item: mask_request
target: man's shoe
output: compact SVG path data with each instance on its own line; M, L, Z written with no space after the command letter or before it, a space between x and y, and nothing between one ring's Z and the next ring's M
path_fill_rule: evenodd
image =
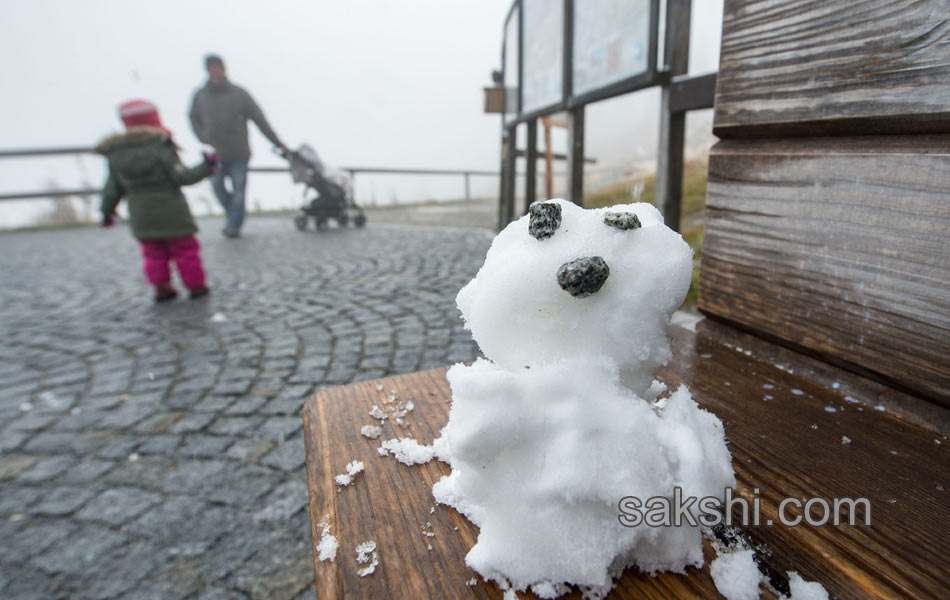
M210 289L206 286L199 286L201 287L190 288L190 299L196 299L201 298L206 296L210 293Z
M155 286L155 292L154 301L157 303L167 302L173 300L178 296L178 292L170 285L166 284L164 285L159 285Z
M240 231L236 229L225 228L221 231L225 237L233 239L240 237Z

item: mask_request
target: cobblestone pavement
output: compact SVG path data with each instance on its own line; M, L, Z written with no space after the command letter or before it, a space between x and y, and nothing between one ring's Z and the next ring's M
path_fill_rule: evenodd
M125 228L0 234L0 598L314 598L313 579L300 407L308 395L321 387L471 360L478 354L454 307L454 295L479 267L492 237L482 229L370 227L299 234L287 217L253 218L242 240L222 239L215 221L202 221L203 254L213 290L211 298L155 305L140 273L138 247Z

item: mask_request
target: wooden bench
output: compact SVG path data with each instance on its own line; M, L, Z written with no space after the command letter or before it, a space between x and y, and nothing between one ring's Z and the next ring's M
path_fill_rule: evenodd
M707 316L692 329L670 326L674 358L656 374L670 386L687 383L698 403L723 419L741 496L761 499L763 517L777 524L740 528L776 590L786 591L789 570L820 583L836 598L947 598L950 584L950 375L950 27L944 1L726 1L714 130L722 140L711 152L699 309ZM325 514L341 546L333 563L313 558L318 598L501 598L501 592L465 566L464 557L477 538L477 529L453 510L433 503L430 487L450 470L438 461L409 467L377 454L378 441L361 436L360 426L376 423L367 412L392 391L416 404L403 427L387 421L382 439L410 435L423 444L431 443L447 420L451 399L442 369L319 391L304 407L312 535L316 544ZM777 504L785 498L868 498L872 507L872 526L779 526ZM625 572L610 598L717 598L708 567L714 554L707 543L705 566L682 575ZM369 539L377 543L380 564L372 575L359 577L355 546ZM362 460L367 468L350 487L339 488L333 480L351 460Z

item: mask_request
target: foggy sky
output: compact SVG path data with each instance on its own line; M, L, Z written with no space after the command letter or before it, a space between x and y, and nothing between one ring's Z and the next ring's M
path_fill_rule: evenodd
M287 145L312 144L330 164L353 166L464 168L498 170L500 117L482 113L482 87L490 84L490 71L499 68L503 23L511 0L432 0L262 1L239 0L139 2L34 0L7 3L0 26L0 70L4 91L0 96L0 149L91 145L122 128L115 109L124 100L140 97L154 101L182 149L184 162L197 162L201 147L186 122L191 96L206 81L202 57L210 51L224 56L231 80L249 90ZM599 104L588 122L588 150L600 152L602 161L625 160L641 145L641 154L655 152L648 134L636 137L656 121L649 97ZM56 159L0 160L0 190L6 192L45 189L51 179L68 188L100 185L104 176L103 160L91 156ZM716 70L722 0L695 0L692 73ZM286 177L259 174L251 179L248 198L298 195ZM251 125L252 164L282 165L269 151L271 146ZM0 226L10 224L36 204L0 204ZM423 179L401 194L444 194L445 181ZM476 181L476 193L492 193L498 181ZM380 188L380 199L386 201L386 182L359 183ZM211 196L206 184L200 184L189 194Z

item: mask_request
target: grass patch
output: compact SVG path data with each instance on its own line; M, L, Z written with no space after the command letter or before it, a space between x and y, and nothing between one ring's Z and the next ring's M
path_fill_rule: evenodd
M654 174L617 183L584 195L584 208L600 208L620 204L638 202L646 202L655 205L656 178ZM705 206L708 164L704 161L694 160L685 163L682 194L682 220L687 223L690 217L702 211ZM683 306L693 306L697 303L699 273L702 254L703 223L686 228L680 233L693 251L693 270L690 288Z

